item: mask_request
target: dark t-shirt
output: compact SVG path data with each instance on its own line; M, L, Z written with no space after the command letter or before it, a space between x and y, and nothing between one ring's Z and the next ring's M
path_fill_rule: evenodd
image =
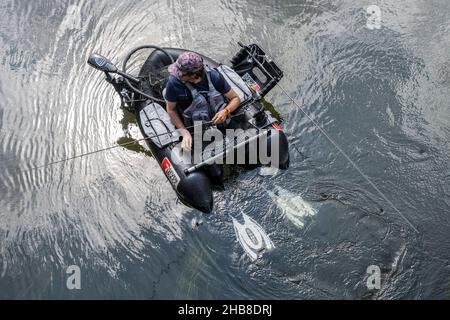
M170 75L169 79L166 85L165 99L168 101L177 103L177 107L181 110L186 110L192 102L192 96L189 90L182 81L178 79L174 76ZM209 71L210 75L211 81L216 90L222 94L224 94L230 91L231 87L220 73L216 70L213 69ZM199 91L199 93L204 94L209 91L208 81L206 75L204 75L201 81L197 84L192 84L193 87Z

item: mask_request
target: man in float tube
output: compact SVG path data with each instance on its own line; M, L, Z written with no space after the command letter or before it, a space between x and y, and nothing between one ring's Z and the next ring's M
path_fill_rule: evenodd
M180 132L183 138L181 146L184 150L191 150L192 144L192 135L185 127L190 127L197 121L207 122L212 120L214 124L220 124L230 117L230 114L238 108L240 104L240 98L219 72L204 65L203 59L199 54L192 52L184 52L178 58L175 63L171 64L168 68L170 75L165 90L164 97L166 101L166 109L172 122Z

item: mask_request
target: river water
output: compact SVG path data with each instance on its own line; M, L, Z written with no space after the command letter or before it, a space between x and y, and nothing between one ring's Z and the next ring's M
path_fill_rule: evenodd
M376 1L211 0L123 1L0 0L0 298L29 299L121 298L149 299L450 299L450 107L450 2L446 0ZM290 169L270 176L264 170L240 171L228 178L225 192L215 192L216 211L208 216L181 205L154 159L147 154L122 147L35 170L29 169L58 160L107 147L126 138L139 138L135 124L126 121L118 99L102 75L85 63L91 51L101 53L120 65L129 49L145 44L193 49L226 64L238 49L237 42L257 43L267 51L286 74L281 84L325 130L393 204L398 212L363 178L289 99L276 87L266 98L284 118L283 125L292 145ZM231 217L244 213L258 223L276 247L253 261L238 242ZM290 218L283 203L289 200L296 209L309 204L315 212L303 218L301 225ZM69 290L67 267L79 266L81 278L80 290ZM367 287L369 265L380 268L380 288Z

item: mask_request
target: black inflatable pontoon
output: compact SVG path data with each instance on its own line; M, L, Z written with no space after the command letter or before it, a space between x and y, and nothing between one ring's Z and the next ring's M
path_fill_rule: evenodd
M87 62L95 68L105 72L107 81L112 84L121 97L124 107L134 112L142 134L146 139L147 144L181 201L185 204L206 213L213 211L213 186L222 186L222 163L236 163L238 155L245 154L245 161L250 162L250 153L258 155L258 150L263 146L271 162L263 164L285 169L289 167L289 152L287 138L276 120L263 106L258 100L266 95L284 75L273 61L268 60L263 50L255 44L245 46L240 43L241 49L231 60L231 66L222 65L207 57L202 55L205 64L218 70L240 97L241 101L240 107L233 113L225 126L216 127L209 124L199 126L216 138L210 145L203 142L196 144L196 138L194 134L194 149L199 145L201 157L189 156L181 152L180 143L181 137L167 114L163 97L163 90L168 78L167 67L186 49L162 48L150 45L136 48L129 53L124 61L122 71L118 70L109 60L97 54L92 54ZM140 69L139 76L135 77L127 73L127 64L132 56L143 49L154 49ZM230 138L225 129L234 129L235 134ZM276 144L276 155L270 153L271 147ZM258 157L255 162L259 164L265 161ZM218 144L217 135L222 138Z

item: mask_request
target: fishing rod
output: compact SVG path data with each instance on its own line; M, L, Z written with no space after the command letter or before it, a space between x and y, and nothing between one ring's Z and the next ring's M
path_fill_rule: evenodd
M370 179L359 167L343 150L327 133L300 105L295 99L291 97L283 87L276 81L275 83L286 96L294 104L303 112L306 116L319 130L328 140L348 161L358 172L373 188L409 225L416 233L420 233L418 230L396 207L384 194ZM268 71L260 61L257 58L253 59L264 72L273 80L273 78ZM249 48L240 42L237 44L246 51L249 56L253 57L255 55L247 49Z
M164 133L150 136L124 143L120 143L115 145L92 151L85 153L62 159L58 160L25 170L20 171L23 172L27 172L44 168L75 159L80 158L102 152L106 151L120 147L124 147L132 145L145 140L156 138L163 136L168 135L181 131L183 129L175 129L177 130L168 131ZM183 128L185 129L193 129L199 127L212 127L215 123L212 121L208 121ZM243 115L243 111L230 116L230 117L226 119L231 119Z

